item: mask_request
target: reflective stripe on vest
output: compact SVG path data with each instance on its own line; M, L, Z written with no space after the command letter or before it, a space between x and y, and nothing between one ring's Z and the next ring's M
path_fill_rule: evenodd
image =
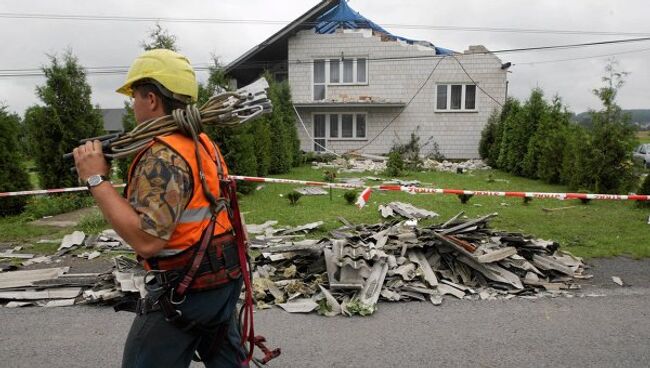
M195 244L200 240L202 233L207 227L211 218L211 211L210 204L204 194L199 175L199 169L195 152L195 145L193 140L179 133L166 136L158 137L136 156L129 170L128 180L130 185L133 179L134 170L143 154L156 142L164 144L181 156L187 164L192 176L193 188L193 194L184 210L177 219L176 226L166 246L158 256L177 254ZM221 169L224 175L227 175L227 169L222 156L218 149L205 134L201 133L199 137L201 143L199 147L206 182L212 194L216 199L221 197L218 172L218 168L215 162L218 158L221 163ZM217 223L215 227L214 235L222 234L233 229L228 216L227 211L223 210L217 216ZM131 185L129 186L129 197L131 190Z

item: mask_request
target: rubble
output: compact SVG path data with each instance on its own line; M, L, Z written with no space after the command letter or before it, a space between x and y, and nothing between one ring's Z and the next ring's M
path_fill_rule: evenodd
M519 234L494 231L487 227L489 220L498 215L494 213L475 219L461 219L462 213L439 225L418 226L416 221L392 221L371 225L352 225L348 223L330 233L330 238L320 240L308 247L267 244L263 251L269 255L282 253L282 257L259 256L255 260L254 279L260 279L255 295L260 305L266 307L278 305L288 312L306 313L315 310L324 315L369 315L376 311L379 299L390 302L416 300L439 305L447 298L483 300L522 298L529 299L551 296L571 295L571 290L579 289L578 280L591 277L585 273L585 266L581 259L559 250L557 243ZM408 218L413 214L406 212L402 215Z
M580 287L578 280L589 278L581 259L560 250L557 243L521 234L491 230L487 225L496 213L473 219L463 218L462 212L441 223L425 226L418 223L418 219L438 217L435 212L417 208L407 203L393 202L379 208L392 211L391 218L376 224L353 224L341 217L342 226L329 232L329 237L321 239L301 239L308 233L324 225L322 221L286 228L275 228L277 220L248 226L253 268L253 290L259 309L277 306L291 313L309 313L315 311L324 316L347 315L370 315L376 311L380 300L388 302L423 301L436 305L443 304L445 299L482 300L567 296ZM117 304L144 296L145 270L134 260L125 256L114 257L113 269L105 273L70 274L67 267L0 272L0 302L7 307L39 306L55 307L89 303ZM99 255L101 250L122 249L125 245L114 232L107 231L97 236L84 236L83 244L90 250L78 255L90 259ZM62 250L79 246L80 233L62 240ZM43 262L52 262L52 257L37 257L26 261L44 258Z
M479 159L476 159L458 162L452 162L445 160L441 162L435 160L429 159L425 159L423 163L423 168L429 170L442 171L447 172L460 173L475 170L488 170L492 168Z

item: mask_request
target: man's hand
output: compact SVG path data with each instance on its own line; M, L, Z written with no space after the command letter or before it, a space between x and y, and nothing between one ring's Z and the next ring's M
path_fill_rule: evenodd
M110 170L110 166L105 159L102 148L102 144L98 139L93 141L89 141L73 150L73 155L78 175L81 182L85 183L88 178L93 175L103 175L108 176Z

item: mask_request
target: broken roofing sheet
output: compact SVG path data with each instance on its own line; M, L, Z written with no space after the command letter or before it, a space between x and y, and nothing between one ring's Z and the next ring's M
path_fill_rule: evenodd
M268 243L260 246L266 254L284 254L280 259L260 255L255 261L256 296L259 308L267 308L275 304L290 312L306 313L315 310L324 315L351 314L368 315L376 311L378 300L393 301L428 301L437 306L447 297L462 299L532 298L567 295L573 289L580 288L576 280L591 277L584 273L585 266L581 259L559 250L557 243L534 238L521 234L495 231L488 228L488 221L497 214L491 214L475 219L462 219L460 214L442 224L423 227L417 225L416 220L386 222L372 225L346 225L331 232L331 237L320 240L306 248ZM411 219L411 212L406 211L401 215ZM283 253L274 252L277 246Z

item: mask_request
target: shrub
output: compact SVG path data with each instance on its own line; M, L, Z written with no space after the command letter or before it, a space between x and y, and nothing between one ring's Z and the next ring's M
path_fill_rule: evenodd
M324 181L329 182L334 182L336 179L336 171L332 170L325 170L323 174L324 174Z
M347 204L351 205L355 203L357 198L358 198L359 193L357 191L353 190L349 190L345 192L343 196L347 203Z
M292 191L286 195L286 197L289 201L291 206L292 205L296 205L301 197L302 197L302 194L298 192L294 191Z
M101 213L94 213L83 217L80 221L77 227L82 231L87 234L97 234L104 230L108 228L109 224Z
M387 166L385 171L385 175L392 177L396 177L402 175L404 168L404 162L399 152L391 150L388 157Z

